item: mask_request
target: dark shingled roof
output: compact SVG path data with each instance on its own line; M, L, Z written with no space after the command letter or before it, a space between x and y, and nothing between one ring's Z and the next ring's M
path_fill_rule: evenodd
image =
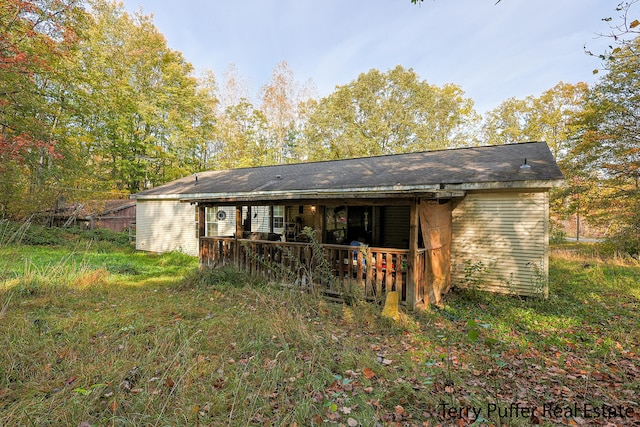
M149 198L168 197L195 200L244 195L261 194L265 197L290 193L311 195L326 192L338 193L369 192L416 192L440 189L463 190L482 188L548 188L564 178L545 142L525 143L431 151L350 159L201 172L197 174L197 179L192 175L137 194L135 198ZM530 168L520 168L525 159Z

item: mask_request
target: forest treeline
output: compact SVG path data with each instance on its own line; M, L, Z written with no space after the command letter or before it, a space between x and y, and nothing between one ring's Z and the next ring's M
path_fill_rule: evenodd
M622 251L640 253L640 45L638 20L626 19L635 0L625 4L623 23L613 27L611 50L597 54L603 66L596 84L561 82L538 96L507 100L482 116L475 111L473 101L454 83L439 86L428 83L412 69L399 65L389 70L368 70L325 97L316 97L311 82L299 83L285 60L275 65L271 78L254 94L233 65L218 76L209 70L197 75L181 53L171 49L148 15L125 13L123 6L109 0L3 0L0 4L0 217L18 219L55 206L60 197L72 201L119 198L197 171L397 153L479 145L546 140L564 172L567 185L553 192L553 210L560 215L577 214L606 229Z

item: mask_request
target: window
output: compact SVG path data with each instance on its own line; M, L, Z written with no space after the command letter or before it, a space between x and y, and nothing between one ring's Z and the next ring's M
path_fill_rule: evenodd
M284 228L284 206L274 206L273 211L273 225L274 229L279 229Z
M213 237L218 235L218 206L212 207L206 207L206 216L205 233L207 237Z

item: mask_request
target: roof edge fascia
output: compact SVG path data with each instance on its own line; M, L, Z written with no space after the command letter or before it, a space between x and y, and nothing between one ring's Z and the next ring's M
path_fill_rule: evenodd
M564 180L531 180L529 181L519 181L466 183L408 186L400 186L366 187L343 189L336 189L273 191L260 191L225 193L191 193L167 194L133 195L130 197L140 200L163 200L186 201L196 201L200 199L223 199L227 200L236 198L264 200L268 198L299 199L304 198L311 199L315 197L342 196L373 197L377 194L385 196L396 194L400 196L415 193L426 193L431 192L435 193L462 192L472 190L535 189L549 189L563 184Z

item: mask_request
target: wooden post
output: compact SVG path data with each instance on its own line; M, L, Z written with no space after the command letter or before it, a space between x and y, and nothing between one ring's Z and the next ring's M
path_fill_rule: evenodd
M198 239L199 259L199 263L201 267L206 256L203 242L202 237L206 237L206 209L204 205L198 204L196 208L198 212L197 235Z
M323 229L324 225L325 206L320 205L316 205L316 211L314 221L314 226L316 238L319 243L323 243L323 237L324 233Z
M271 205L269 207L269 232L273 234L274 232L274 207L275 206Z
M244 226L245 231L251 232L252 230L252 209L251 205L248 205L247 208L247 217L245 223L245 228Z
M242 205L236 205L236 226L234 248L234 260L233 264L240 267L240 245L239 241L242 237L243 230L242 221Z
M418 250L419 224L419 200L415 200L411 205L410 212L410 224L409 247L409 252L407 262L407 291L406 289L407 307L410 310L415 310L418 302L416 297L419 295L418 286L424 286L420 283L419 276L417 254Z

